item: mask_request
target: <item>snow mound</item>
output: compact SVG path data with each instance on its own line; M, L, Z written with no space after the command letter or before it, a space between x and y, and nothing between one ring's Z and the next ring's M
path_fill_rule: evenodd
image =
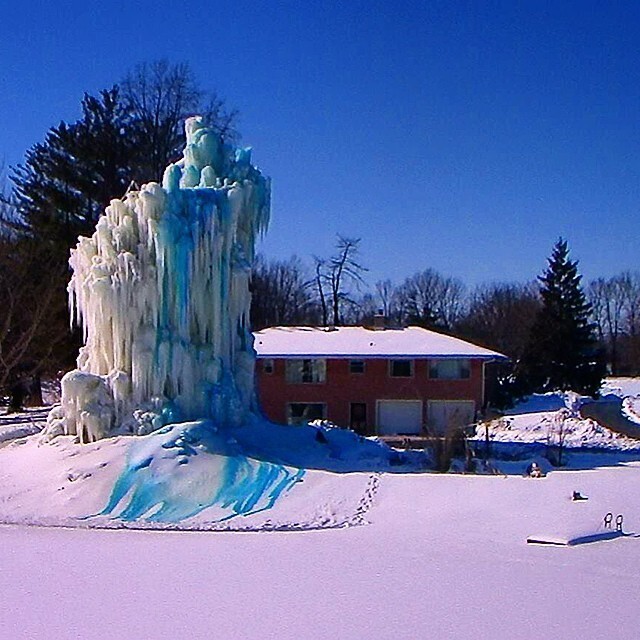
M65 435L45 444L38 435L12 444L3 450L0 481L10 495L0 501L0 522L21 523L83 527L230 530L302 530L363 525L378 488L380 471L412 472L425 469L429 461L423 452L398 452L377 441L362 438L348 431L323 427L274 425L257 419L251 424L237 428L217 427L210 419L170 425L145 436L118 436L82 445ZM337 475L326 470L355 473Z
M640 396L628 396L623 399L622 404L622 413L626 418L635 423L640 424Z
M549 445L558 445L558 439L562 434L564 445L567 449L587 448L626 451L640 451L640 441L616 433L592 420L571 416L567 409L554 412L550 411L507 416L478 426L472 440L481 441L485 439L485 429L488 428L490 441L501 443Z
M629 396L640 396L640 378L628 377L612 377L604 379L601 389L601 395L611 394L623 398Z

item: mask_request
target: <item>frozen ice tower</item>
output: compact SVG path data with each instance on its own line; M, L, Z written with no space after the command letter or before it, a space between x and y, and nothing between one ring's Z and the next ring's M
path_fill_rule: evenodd
M168 423L207 417L220 424L240 425L255 408L253 372L255 357L249 323L250 296L248 284L256 237L265 231L269 221L270 183L250 162L250 149L238 149L226 144L196 116L186 121L186 146L183 159L166 167L162 186L152 182L118 200L111 201L91 238L81 237L69 260L74 273L68 286L72 320L82 324L85 345L78 356L77 368L62 379L62 404L50 413L47 434L77 434L81 442L93 441L115 432L148 433Z

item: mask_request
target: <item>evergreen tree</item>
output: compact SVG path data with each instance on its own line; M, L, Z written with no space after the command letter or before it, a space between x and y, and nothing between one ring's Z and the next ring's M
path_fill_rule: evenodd
M98 218L112 198L123 196L130 180L131 169L136 159L134 150L126 134L130 126L128 114L117 87L101 91L97 97L84 94L81 119L71 124L62 122L49 130L43 143L35 144L26 154L25 163L13 169L14 197L18 228L29 236L47 243L59 244L61 253L66 256L79 235L91 235Z
M567 242L560 238L554 247L545 272L539 278L541 285L540 293L542 305L536 316L522 357L516 367L516 385L518 393L544 392L559 389L594 395L598 392L605 370L604 361L596 346L594 326L590 321L591 305L587 302L577 267L577 262L569 259Z
M177 159L184 144L184 120L191 115L200 114L225 138L237 138L234 125L238 113L225 110L223 101L214 94L207 94L199 89L188 66L184 64L171 65L164 60L137 66L124 80L121 87L117 85L94 96L85 94L81 107L81 117L71 125L63 122L49 130L43 143L36 144L26 152L25 162L13 169L11 179L14 184L14 203L17 215L14 225L18 230L47 242L58 242L65 257L80 235L91 235L98 219L111 199L122 197L132 180L139 185L151 181L160 181L166 164Z

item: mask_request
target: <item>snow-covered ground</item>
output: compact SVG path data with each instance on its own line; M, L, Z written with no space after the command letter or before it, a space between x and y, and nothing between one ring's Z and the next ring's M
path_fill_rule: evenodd
M593 449L619 451L640 451L640 440L614 432L590 418L583 418L580 414L580 404L594 402L589 398L580 398L576 393L556 393L536 394L519 403L500 418L479 425L473 438L480 450L488 432L490 443L496 443L495 452L504 457L510 454L519 457L539 453L546 445L557 446L561 438L566 449ZM618 412L633 422L640 424L640 378L608 378L603 384L599 403L620 405Z
M115 638L276 638L280 639L349 638L400 639L431 638L485 638L636 639L638 635L638 586L640 582L640 539L635 536L573 547L549 547L526 544L529 534L568 535L598 530L606 512L623 513L625 530L632 535L640 531L640 465L633 463L577 472L559 471L541 479L439 475L383 475L373 488L368 474L337 475L311 471L305 479L306 507L318 496L333 500L336 510L350 510L356 497L372 496L372 505L366 514L368 525L310 531L245 533L95 530L18 527L0 527L0 596L3 602L0 624L2 638ZM573 489L589 497L584 503L569 500ZM291 503L286 509L292 518L301 505Z
M0 527L0 638L282 638L510 638L638 638L640 567L640 451L635 443L569 414L557 397L536 397L527 406L503 419L511 426L494 429L493 441L539 442L548 426L571 423L569 465L538 479L522 477L528 459L497 460L499 475L472 475L383 472L369 444L353 442L353 453L340 460L334 445L343 434L322 430L309 442L299 439L297 455L312 462L315 449L327 447L336 469L369 468L348 474L306 468L301 474L268 451L271 462L245 463L233 448L219 452L213 436L199 437L197 429L169 431L152 438L119 437L79 446L69 437L42 444L37 435L0 445L0 521L10 523ZM602 532L605 514L622 515L625 537L569 547L526 544L529 536L563 540ZM206 491L212 484L220 490L230 471L256 491L251 508L240 509L238 496L217 492L215 501ZM191 515L166 510L163 522L154 521L151 507L142 522L122 515L146 509L159 495L172 508L189 506ZM0 422L0 441L3 433L40 423L37 411ZM611 381L611 393L635 399L634 383ZM180 478L177 496L168 493L161 479L168 468ZM220 530L160 531L125 528L143 526ZM589 499L572 502L574 490Z

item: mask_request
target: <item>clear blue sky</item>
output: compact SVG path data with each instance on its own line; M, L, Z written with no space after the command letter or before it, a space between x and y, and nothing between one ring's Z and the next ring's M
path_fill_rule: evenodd
M273 223L261 250L273 257L329 255L337 233L362 238L363 262L370 267L369 282L385 277L397 281L428 266L472 284L493 280L529 280L541 271L558 235L566 237L586 279L640 267L640 2L532 1L313 2L85 1L3 3L0 12L0 159L12 165L57 122L77 119L82 95L111 85L136 63L162 58L189 63L203 88L214 88L241 113L242 142L254 147L254 161L273 178Z

